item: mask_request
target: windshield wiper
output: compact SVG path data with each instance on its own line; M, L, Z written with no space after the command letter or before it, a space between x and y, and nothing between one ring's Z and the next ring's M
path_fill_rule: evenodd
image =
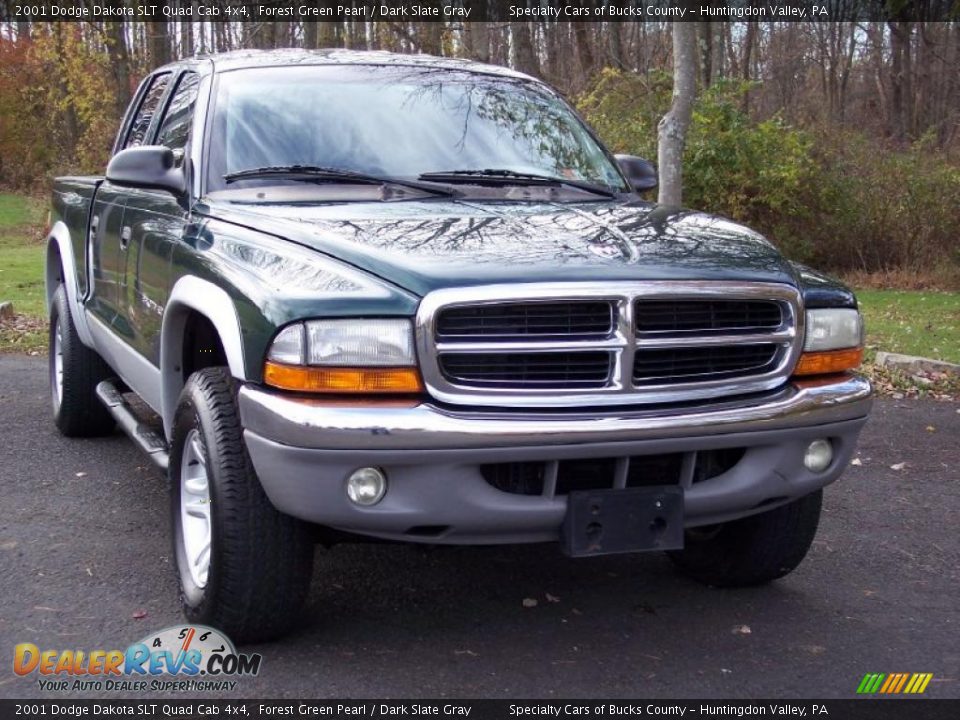
M340 168L308 165L287 165L285 166L270 166L246 169L225 174L223 178L226 184L248 179L273 178L310 182L358 182L368 184L392 184L419 190L431 194L445 196L453 196L452 191L410 180L359 172Z
M498 184L533 185L563 185L612 198L616 197L617 193L614 189L585 182L552 175L521 172L508 169L489 168L474 170L455 170L424 173L419 176L418 180L435 182L466 183L480 181L485 182L494 182Z

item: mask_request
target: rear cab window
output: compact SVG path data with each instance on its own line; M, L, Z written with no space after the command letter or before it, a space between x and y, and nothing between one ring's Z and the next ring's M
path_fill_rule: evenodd
M174 150L184 150L188 142L193 116L193 112L199 90L200 78L197 73L189 72L182 75L167 108L159 129L156 139L156 144L165 146Z
M148 132L161 101L165 94L172 77L170 73L165 73L154 76L151 80L150 84L130 125L126 138L120 149L140 146L144 144L148 137Z

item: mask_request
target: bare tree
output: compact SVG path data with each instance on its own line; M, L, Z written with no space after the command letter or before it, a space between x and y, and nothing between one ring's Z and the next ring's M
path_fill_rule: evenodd
M690 124L696 92L697 54L697 38L695 23L674 22L672 30L673 44L673 88L671 108L658 125L659 204L680 205L682 201L682 160L687 130Z

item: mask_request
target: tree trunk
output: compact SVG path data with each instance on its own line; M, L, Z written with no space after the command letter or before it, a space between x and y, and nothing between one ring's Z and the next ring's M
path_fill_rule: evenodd
M330 21L322 21L318 23L318 46L322 48L334 48L339 46L337 35L337 23Z
M318 23L315 21L305 21L303 27L303 46L307 49L313 49L318 47Z
M682 161L687 131L689 127L696 93L697 55L696 27L693 23L674 22L672 27L673 47L673 91L671 108L658 124L659 204L677 206L682 203Z
M57 77L53 79L59 87L59 91L62 98L70 98L70 93L63 68L65 60L64 55L64 33L73 29L69 23L58 23L48 24L52 29L57 59ZM79 123L73 102L66 102L64 113L65 138L62 146L72 161L75 153L77 140L79 133Z
M115 103L116 117L122 118L131 99L130 78L130 66L128 48L126 42L125 31L126 23L121 20L117 20L104 23L109 45L108 53L112 61L111 68L114 78L116 90Z
M161 20L146 24L148 35L149 53L151 65L155 68L170 62L170 52L169 29L168 20ZM112 21L108 24L113 25Z
M892 21L888 23L890 31L891 49L890 83L891 87L891 124L890 133L896 140L905 140L910 130L911 126L909 109L913 100L911 96L910 77L911 68L910 55L911 28L908 21Z
M193 22L189 20L182 20L180 23L180 58L191 57L194 53L193 38ZM181 6L188 12L191 8L191 0L181 0ZM193 10L195 16L197 11Z
M746 33L743 50L741 64L741 76L744 81L750 81L751 77L751 73L752 51L756 36L757 23L747 23ZM744 91L743 95L742 108L744 113L749 113L750 107L750 93L749 88Z
M595 70L595 61L590 39L591 23L578 21L571 23L573 27L574 39L579 60L580 69L583 71L582 80L587 81L591 78Z
M540 74L540 68L531 33L535 25L529 22L510 22L510 30L514 51L515 68L521 72L536 76Z
M621 70L625 69L623 48L621 30L621 23L615 22L611 22L606 25L605 32L609 33L610 43L610 64L616 69Z
M708 22L697 22L698 47L700 75L703 87L707 88L712 84L713 76L713 34L712 23Z

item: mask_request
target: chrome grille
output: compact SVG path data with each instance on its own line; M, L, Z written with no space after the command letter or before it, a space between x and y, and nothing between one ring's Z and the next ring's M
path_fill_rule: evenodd
M448 403L498 407L574 407L666 403L734 396L774 389L785 382L800 352L804 326L799 292L788 284L660 281L639 283L535 283L437 290L422 299L417 319L417 343L425 385L435 398Z

